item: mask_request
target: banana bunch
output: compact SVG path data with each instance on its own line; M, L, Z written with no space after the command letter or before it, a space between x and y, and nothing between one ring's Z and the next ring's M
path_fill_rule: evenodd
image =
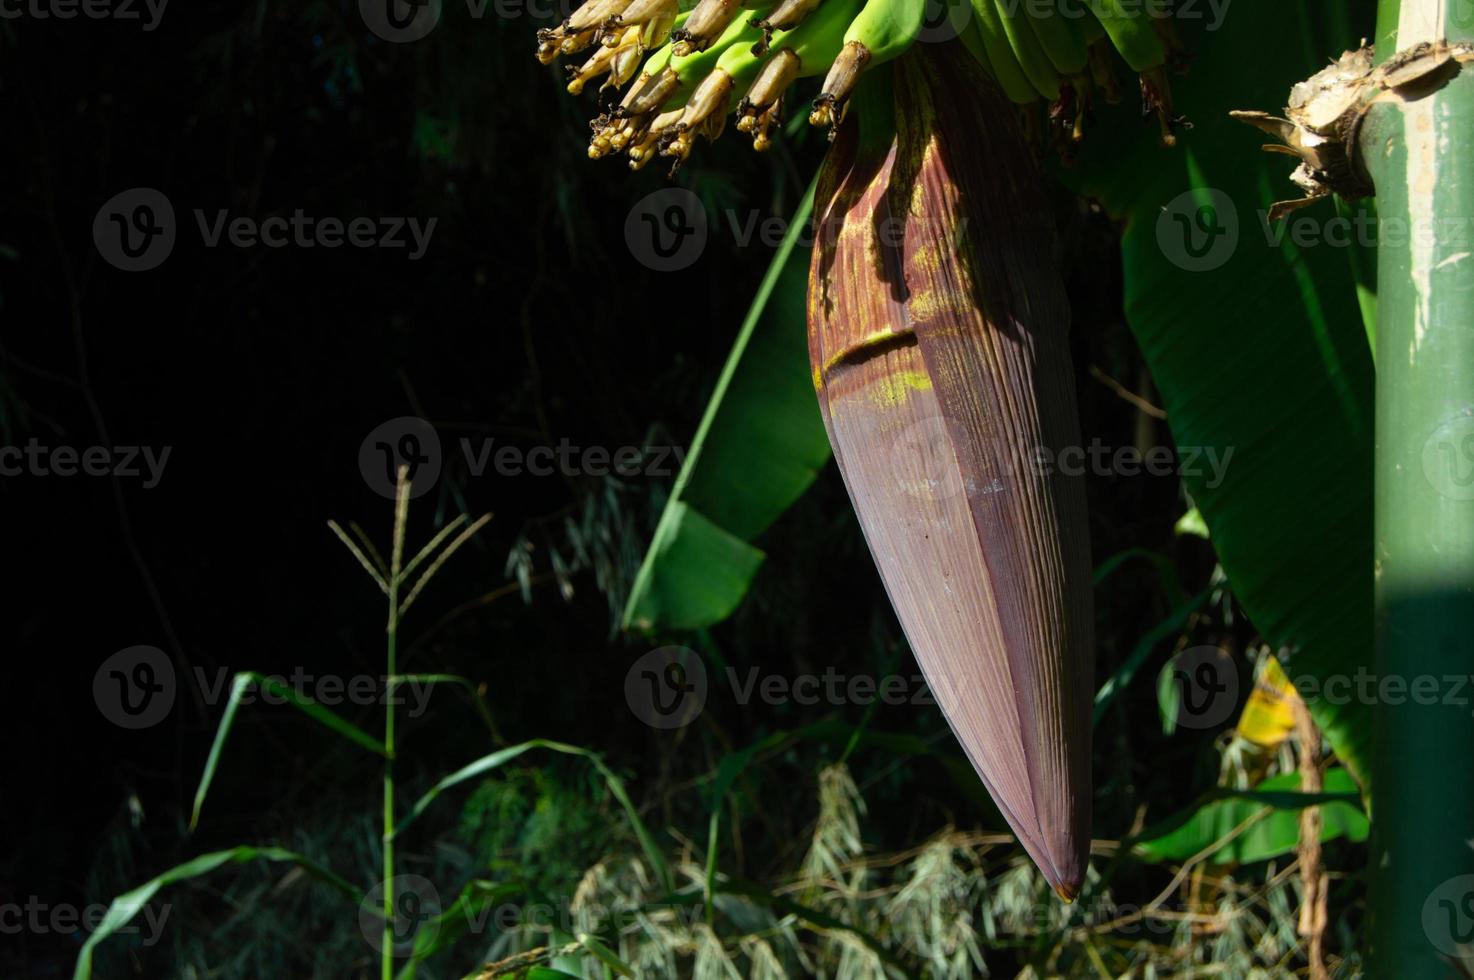
M1182 63L1182 51L1164 17L1150 15L1128 0L940 0L945 21L940 27L927 24L928 6L939 0L701 0L684 12L678 0L586 0L562 25L538 32L537 58L547 65L561 56L582 56L582 64L568 64L568 91L576 94L601 77L600 91L625 89L617 104L610 96L592 123L591 159L622 152L637 170L659 155L672 160L672 171L687 159L698 139L716 140L734 112L737 130L751 137L755 150L766 150L784 117L786 95L800 78L824 78L807 114L811 125L828 127L831 140L863 72L897 57L916 42L958 40L1012 102L1025 107L1046 103L1051 140L1064 151L1081 139L1096 96L1119 102L1112 52L1140 76L1144 113L1159 118L1164 144L1176 141L1165 66Z

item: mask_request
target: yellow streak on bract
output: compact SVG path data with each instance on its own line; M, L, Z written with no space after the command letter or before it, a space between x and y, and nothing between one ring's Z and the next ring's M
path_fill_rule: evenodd
M904 370L879 378L870 388L872 400L879 406L889 408L899 407L904 404L912 391L926 391L932 389L932 380L922 371Z
M826 376L837 366L844 361L853 359L868 348L886 343L893 339L895 332L887 323L879 329L865 334L861 339L832 355L816 372Z
M924 239L913 248L912 262L918 271L926 273L930 278L940 273L948 259L944 252L943 243L934 239Z
M933 321L950 314L955 314L958 310L958 304L953 297L945 295L938 289L922 289L913 293L908 300L907 305L913 319L917 321Z
M857 220L847 219L841 228L836 239L836 251L847 250L854 248L853 239L865 239L869 234L869 229L864 220ZM862 247L869 249L869 243L861 241Z
M911 199L909 203L909 210L911 215L916 218L922 218L927 214L929 201L925 180L917 180L911 191ZM924 173L943 166L937 159L938 154L937 144L934 138L928 141L922 151L922 157L918 173Z

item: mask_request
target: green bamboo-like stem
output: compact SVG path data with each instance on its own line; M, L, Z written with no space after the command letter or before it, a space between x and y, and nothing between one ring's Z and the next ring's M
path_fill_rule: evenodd
M1474 754L1474 718L1467 700L1448 705L1448 677L1474 674L1474 324L1474 67L1470 65L1431 95L1372 107L1359 145L1376 187L1379 216L1375 493L1376 587L1376 735L1372 763L1375 800L1367 977L1412 979L1456 976L1457 942L1469 940L1468 903L1474 896L1474 827L1474 780L1469 779L1469 760ZM1471 39L1474 23L1467 0L1381 0L1377 35L1379 59L1424 41ZM1421 678L1435 678L1437 699L1412 696ZM1474 964L1474 948L1465 950L1462 969Z

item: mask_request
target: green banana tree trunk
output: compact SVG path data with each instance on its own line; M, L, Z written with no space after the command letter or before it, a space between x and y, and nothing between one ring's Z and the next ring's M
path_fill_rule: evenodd
M1367 977L1421 978L1474 975L1474 716L1468 692L1451 679L1474 674L1474 62L1435 80L1431 92L1379 103L1368 112L1359 147L1375 185L1379 212L1375 491L1376 593L1376 691L1373 783L1376 787ZM1467 0L1381 0L1377 35L1379 61L1423 43L1474 39L1474 4Z

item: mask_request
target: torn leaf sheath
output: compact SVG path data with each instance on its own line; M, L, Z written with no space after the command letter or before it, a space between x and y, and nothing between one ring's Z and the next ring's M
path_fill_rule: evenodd
M1284 118L1259 111L1234 111L1231 115L1282 141L1265 146L1265 150L1294 156L1301 162L1290 178L1304 193L1305 197L1276 203L1269 212L1271 222L1332 194L1351 200L1372 195L1375 188L1358 146L1363 122L1374 105L1389 101L1412 101L1440 88L1474 58L1474 43L1424 43L1398 53L1378 66L1373 45L1346 52L1336 62L1292 88Z

